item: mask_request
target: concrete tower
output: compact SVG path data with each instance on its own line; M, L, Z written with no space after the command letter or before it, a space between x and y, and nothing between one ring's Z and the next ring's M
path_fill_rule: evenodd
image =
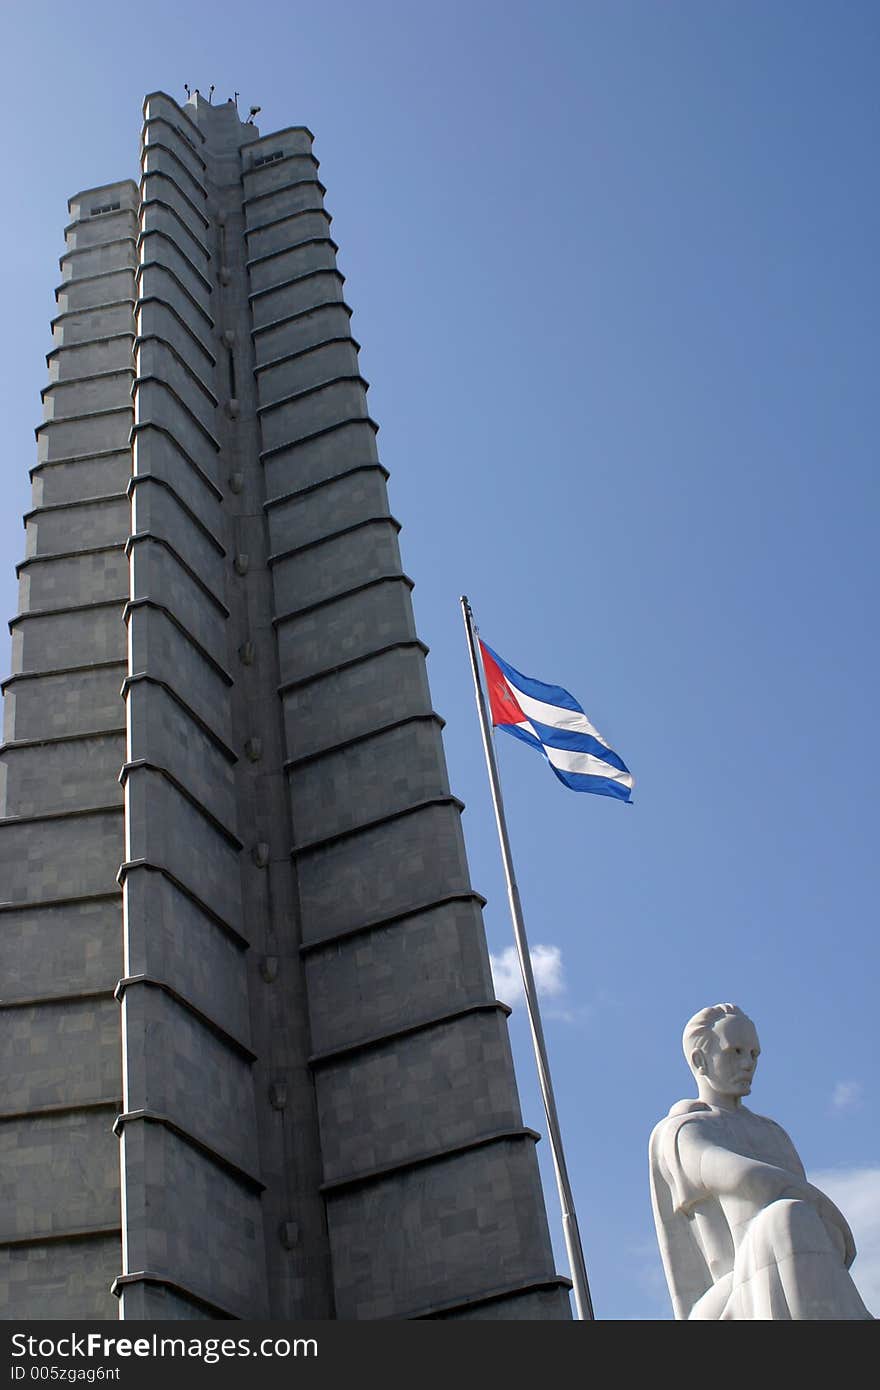
M503 1007L493 996L479 898L469 883L457 802L448 789L442 747L386 491L309 131L293 127L265 137L226 106L152 93L144 103L141 179L94 188L72 198L36 463L8 681L0 799L0 1049L0 1315L10 1318L568 1318L567 1281L555 1275L533 1141L521 1121Z

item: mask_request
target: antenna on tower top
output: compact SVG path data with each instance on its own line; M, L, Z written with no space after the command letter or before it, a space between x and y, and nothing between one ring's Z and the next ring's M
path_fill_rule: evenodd
M183 84L188 97L191 95L190 86L186 83Z
M209 104L212 104L213 100L213 95L215 88L215 84L211 84L209 91Z
M246 123L248 124L252 124L256 115L260 113L262 106L256 105L251 106L248 119Z

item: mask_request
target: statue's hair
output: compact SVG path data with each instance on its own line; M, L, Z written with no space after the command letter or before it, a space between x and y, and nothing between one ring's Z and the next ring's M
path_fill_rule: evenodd
M701 1010L690 1019L684 1029L682 1041L684 1053L688 1066L692 1068L692 1056L695 1051L704 1051L710 1041L715 1025L723 1018L729 1016L748 1017L740 1007L731 1003L720 1003Z

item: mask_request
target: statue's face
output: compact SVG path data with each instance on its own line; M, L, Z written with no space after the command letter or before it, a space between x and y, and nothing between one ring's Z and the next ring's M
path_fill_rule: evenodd
M711 1087L722 1095L739 1096L749 1095L760 1050L757 1034L753 1023L747 1017L732 1015L723 1017L714 1027L712 1042L702 1056L698 1070Z

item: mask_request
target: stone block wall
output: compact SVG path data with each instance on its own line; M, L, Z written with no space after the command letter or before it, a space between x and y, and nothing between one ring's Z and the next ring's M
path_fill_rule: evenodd
M33 507L25 519L25 558L19 566L19 613L12 621L12 674L4 681L5 717L0 776L0 1061L2 1068L0 1246L0 1305L6 1318L117 1317L110 1286L122 1258L118 1145L111 1128L123 1098L119 1008L112 995L122 968L122 901L116 877L123 850L123 805L118 776L125 754L125 708L119 691L127 670L123 608L127 599L130 449L134 281L138 195L136 185L128 181L82 192L71 200L49 371L32 477Z

